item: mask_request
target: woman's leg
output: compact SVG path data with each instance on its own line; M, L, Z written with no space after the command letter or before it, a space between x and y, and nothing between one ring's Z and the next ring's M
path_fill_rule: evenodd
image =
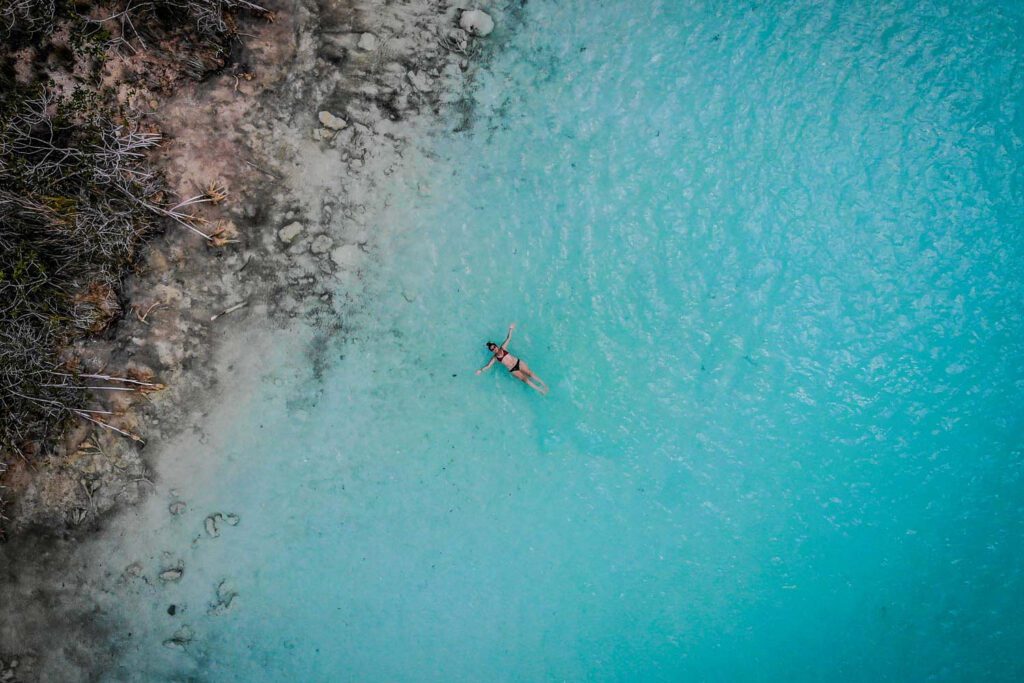
M538 390L542 393L547 393L548 389L546 382L537 376L524 362L520 361L520 370L525 373L528 379L535 380L539 386Z
M542 387L531 382L530 379L531 375L529 375L521 369L511 373L512 375L540 393L545 394L547 391L546 387ZM519 365L522 369L523 364Z

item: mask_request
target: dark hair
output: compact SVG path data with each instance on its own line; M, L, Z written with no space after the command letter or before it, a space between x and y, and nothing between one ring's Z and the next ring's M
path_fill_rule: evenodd
M495 346L495 349L498 345L492 341L488 341L486 344L487 348L490 349Z

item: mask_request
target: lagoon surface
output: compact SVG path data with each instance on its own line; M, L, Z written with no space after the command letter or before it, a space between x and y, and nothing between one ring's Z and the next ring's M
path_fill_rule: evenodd
M1024 6L1014 2L656 2L531 0L502 49L476 78L470 126L457 116L393 177L369 266L340 293L353 301L344 339L319 337L313 328L275 336L255 382L239 391L231 421L191 456L205 462L203 476L180 479L185 514L158 516L105 551L112 606L130 627L112 643L122 657L110 680L303 681L1009 681L1024 678L1024 439ZM510 347L552 386L543 398L497 369L474 376L511 321L519 324ZM181 560L185 576L164 587L116 579L133 560L150 570ZM209 539L202 520L213 509L238 514L242 522ZM184 648L163 645L184 623L193 635Z

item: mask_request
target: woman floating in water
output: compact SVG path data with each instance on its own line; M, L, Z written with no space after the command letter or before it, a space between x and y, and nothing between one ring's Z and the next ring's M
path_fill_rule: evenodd
M499 361L508 368L511 374L542 394L547 394L548 390L546 383L532 372L524 361L510 353L507 348L515 328L514 323L509 326L507 337L500 346L492 342L487 342L486 346L494 354L490 361L482 368L476 371L477 376L488 369L497 361Z

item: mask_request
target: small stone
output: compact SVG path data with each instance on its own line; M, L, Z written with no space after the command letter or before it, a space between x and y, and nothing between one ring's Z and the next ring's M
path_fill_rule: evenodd
M175 616L177 611L177 609L176 605L172 604L167 608L167 614L171 616Z
M177 582L183 577L183 568L179 567L174 568L171 568L164 571L159 575L160 580L167 582Z
M304 226L299 222L293 222L281 228L278 232L278 237L284 244L290 244L300 235L304 228Z
M328 253L333 246L333 242L331 238L325 235L320 235L313 240L310 246L310 251L316 255L320 255Z
M237 526L241 520L238 514L228 513L223 516L224 521L231 526Z
M360 37L357 46L360 50L367 51L371 51L376 50L379 44L378 38L373 33L363 33Z
M183 501L173 501L169 506L169 510L170 514L175 515L180 515L185 511L186 507L186 503Z
M327 111L323 110L318 113L318 119L323 126L331 130L340 130L347 127L348 123L344 120Z
M492 32L494 28L494 24L493 20L487 13L480 10L468 10L462 12L459 23L460 27L469 33L476 36L486 36Z
M130 577L138 577L142 575L143 569L141 562L136 562L127 566L124 571L124 575Z

